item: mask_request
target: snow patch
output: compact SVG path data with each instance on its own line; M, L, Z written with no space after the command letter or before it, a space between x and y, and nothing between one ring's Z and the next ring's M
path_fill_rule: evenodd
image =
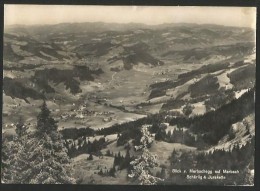
M217 76L220 87L218 88L222 88L222 87L226 89L232 89L233 87L233 86L230 82L230 80L227 76L227 72L226 72L222 74L218 76Z
M203 100L203 102L199 102L191 105L195 106L194 107L194 108L191 115L193 116L196 115L202 115L206 112L206 108L204 102Z
M236 93L235 94L236 99L237 99L242 96L242 95L248 91L250 90L248 89L243 89L239 91L234 92Z

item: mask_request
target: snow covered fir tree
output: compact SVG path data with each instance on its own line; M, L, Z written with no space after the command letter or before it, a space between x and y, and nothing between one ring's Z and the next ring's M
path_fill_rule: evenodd
M135 146L136 151L140 151L142 153L136 159L130 162L130 163L133 167L133 169L130 174L127 175L131 178L132 178L140 184L143 185L153 185L160 181L164 180L160 178L152 175L150 171L150 169L155 167L159 165L158 161L157 160L157 155L151 153L148 149L149 146L153 143L153 139L146 125L145 125L141 127L141 132L142 136L140 140L140 144L139 146Z
M25 184L71 184L76 183L76 180L70 176L70 160L67 154L67 150L64 146L61 138L61 134L57 131L57 122L51 117L51 113L47 107L45 100L40 108L41 110L37 118L37 123L35 131L30 132L26 132L26 127L19 122L16 127L17 136L10 142L3 140L3 148L2 150L3 162L1 166L2 178L2 183Z

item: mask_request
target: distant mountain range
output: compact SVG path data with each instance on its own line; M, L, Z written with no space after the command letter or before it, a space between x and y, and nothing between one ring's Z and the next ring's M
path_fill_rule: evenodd
M87 66L88 70L91 74L99 69L105 74L113 72L118 73L125 70L144 70L155 67L154 71L159 70L161 66L167 67L178 64L204 64L206 67L179 76L177 81L168 75L167 81L156 83L150 81L150 93L147 100L149 100L153 103L165 103L164 96L175 95L175 102L185 96L197 97L201 88L205 90L211 88L213 92L217 92L219 88L224 86L220 79L224 76L226 85L230 83L239 90L243 89L247 85L239 85L238 81L243 80L239 71L248 71L248 74L253 74L255 69L253 65L245 66L243 70L241 66L254 62L254 58L248 61L247 58L252 56L255 51L254 29L249 28L231 27L206 24L202 25L187 23L172 24L150 25L135 23L124 24L96 22L92 23L65 23L53 25L37 25L33 26L21 25L6 26L4 33L4 68L7 72L6 79L13 78L24 78L24 75L14 73L10 74L8 71L17 70L22 71L31 70L36 72L38 77L32 77L28 79L35 79L41 76L47 76L50 80L49 71L55 70L71 73L75 65ZM73 94L81 92L80 83L81 80L89 80L89 78L80 78L80 81L75 79L79 74L73 75L66 75L66 77L59 80L55 79L56 84L63 83L70 89ZM46 92L53 92L48 83L40 87ZM103 74L91 76L91 81L100 78ZM226 73L230 73L230 82L226 78ZM169 108L171 104L166 104L162 108ZM193 86L190 81L197 80ZM175 92L176 87L182 91ZM240 76L237 80L232 76ZM46 66L52 69L42 69ZM254 80L248 77L248 82ZM66 68L61 70L61 65ZM184 67L179 67L180 71ZM204 84L206 80L209 84ZM58 76L61 73L56 72ZM160 101L161 97L164 101Z

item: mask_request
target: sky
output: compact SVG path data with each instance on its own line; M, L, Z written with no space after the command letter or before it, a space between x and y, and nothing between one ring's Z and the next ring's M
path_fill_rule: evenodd
M209 24L214 24L230 26L249 27L256 28L256 7L196 7L166 6L100 6L78 5L4 5L4 21L5 25L23 24L28 25L68 23L79 22L102 22L125 23L142 23L152 25L167 23L186 23Z

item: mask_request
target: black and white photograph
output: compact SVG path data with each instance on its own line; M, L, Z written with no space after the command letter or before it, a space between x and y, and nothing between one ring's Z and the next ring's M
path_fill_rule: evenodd
M194 6L144 6L62 5L4 4L2 115L1 176L1 184L72 184L95 185L195 185L218 186L255 186L255 105L256 59L256 7Z

